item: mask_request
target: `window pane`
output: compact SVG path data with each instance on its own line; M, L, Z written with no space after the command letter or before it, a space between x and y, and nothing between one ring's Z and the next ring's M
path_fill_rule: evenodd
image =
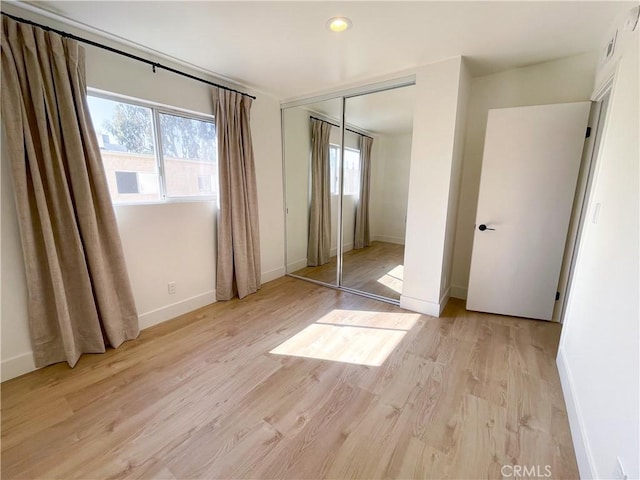
M360 173L360 154L359 150L345 148L345 159L343 167L344 175L344 179L343 190L345 195L359 195ZM332 144L329 149L330 162L331 194L338 194L339 188L339 175L338 160L340 157L340 147Z
M165 176L165 182L167 196L179 197L192 196L216 196L218 183L217 170L217 149L215 127L214 123L164 113L160 113L160 129Z
M152 109L126 103L88 96L89 108L98 141L113 203L122 202L155 201L160 199L158 184L158 177L153 130Z
M360 172L360 152L357 150L345 148L344 175L344 195L352 195L359 196Z

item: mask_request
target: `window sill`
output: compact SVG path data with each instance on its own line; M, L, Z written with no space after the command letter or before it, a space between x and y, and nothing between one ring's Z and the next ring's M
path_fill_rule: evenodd
M217 199L214 197L200 197L196 198L186 197L176 197L174 198L166 199L162 200L146 201L116 202L112 202L113 207L130 206L157 205L175 204L184 203L217 203Z

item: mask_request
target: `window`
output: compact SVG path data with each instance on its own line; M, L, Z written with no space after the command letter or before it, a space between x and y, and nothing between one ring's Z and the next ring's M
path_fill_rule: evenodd
M344 195L359 195L360 175L360 151L358 150L345 147L345 159L343 168L344 172L344 182L343 187ZM330 173L331 193L335 195L339 194L339 172L338 168L340 155L340 146L331 144L329 149L330 165Z
M217 167L217 146L214 122L208 119L149 106L89 95L88 99L90 112L96 133L113 203L132 202L151 202L177 198L210 199L217 195L218 176Z

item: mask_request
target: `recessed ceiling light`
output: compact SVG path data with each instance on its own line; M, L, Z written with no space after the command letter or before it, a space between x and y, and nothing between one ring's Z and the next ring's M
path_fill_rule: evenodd
M332 17L327 22L327 26L331 31L336 32L340 32L344 31L348 29L353 25L350 19L345 17Z

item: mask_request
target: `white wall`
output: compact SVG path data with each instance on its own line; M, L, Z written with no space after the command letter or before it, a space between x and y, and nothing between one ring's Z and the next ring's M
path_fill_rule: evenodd
M637 34L638 26L636 26L635 32L629 30L626 24L638 21L638 8L637 3L634 8L622 14L612 22L607 33L602 39L601 48L597 53L598 57L598 67L596 73L594 93L599 93L600 90L607 85L614 74L622 57L632 48L634 43L637 44L638 40ZM615 37L615 46L612 54L607 59L608 45L610 40Z
M464 142L466 131L468 108L471 86L471 76L464 62L461 67L455 130L455 139L450 179L449 194L445 235L444 258L442 266L440 290L440 298L448 299L450 292L457 224L459 199L462 186L461 181L464 157ZM445 307L441 299L441 308Z
M142 328L163 321L215 301L215 205L211 202L118 206L115 210L121 233L125 256ZM251 121L257 176L261 235L262 279L267 281L284 274L284 237L281 163L280 110L278 100L259 93L253 105ZM86 46L87 83L90 87L211 115L213 111L210 87L160 70L154 74L148 66L95 48ZM17 239L15 213L11 200L12 193L3 154L2 183L2 341L2 380L33 370L25 306L24 268L19 260L22 256ZM91 38L95 36L21 10L12 5L3 5L3 10ZM169 296L167 291L168 281L177 281L177 294ZM151 59L170 65L165 59ZM97 39L105 43L114 43L104 39ZM135 52L150 59L148 54ZM118 45L122 50L132 50Z
M573 279L571 283L557 361L566 402L581 478L616 478L616 458L620 457L629 479L640 479L640 418L639 289L639 248L640 242L639 227L639 166L640 150L638 138L640 114L638 48L638 33L620 31L618 39L626 42L624 52L617 55L618 64L596 167L596 173L588 205L587 219L580 242ZM594 219L596 207L600 210L595 224ZM606 75L598 75L603 81Z
M563 103L589 100L592 90L597 58L597 54L591 53L506 71L491 75L472 79L469 99L464 146L464 158L456 227L451 284L451 295L458 298L466 298L476 212L488 109L544 104Z
M392 135L380 135L376 136L373 143L371 164L370 219L370 231L372 240L401 244L405 244L407 205L409 182L409 172L411 157L412 137L411 133Z
M447 227L452 215L455 222L456 211L451 208L452 198L459 187L456 177L456 172L461 161L465 108L464 103L468 80L462 58L458 57L423 67L416 74L416 97L414 114L412 152L410 170L403 293L401 307L435 316L439 315L448 298L446 294L442 295L443 272L448 244L454 242L452 236L447 234Z
M215 301L215 225L216 205L212 202L194 202L165 204L116 206L115 210L129 275L139 315L140 327L145 328ZM167 284L170 280L176 282L176 294L168 295Z
M36 368L31 349L31 345L27 320L27 287L14 200L10 176L10 169L6 157L5 148L6 144L3 140L2 145L1 169L0 208L0 293L1 301L0 318L1 356L2 362L0 368L4 380Z
M284 254L284 235L282 157L281 123L280 118L281 113L279 101L272 97L265 94L256 93L257 98L254 102L251 114L251 126L257 182L260 237L261 263L261 278L262 284L285 275Z

